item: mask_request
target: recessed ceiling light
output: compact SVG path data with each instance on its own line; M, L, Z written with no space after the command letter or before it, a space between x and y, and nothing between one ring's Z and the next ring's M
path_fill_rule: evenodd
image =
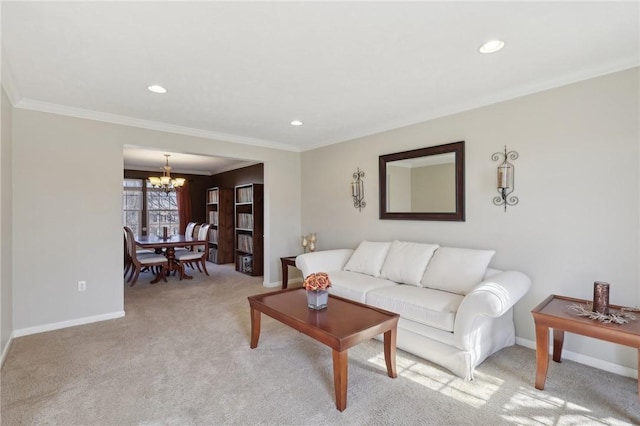
M303 122L298 120L294 120L289 123L293 126L300 126L304 123Z
M503 41L499 40L492 40L485 43L481 46L480 45L479 52L482 53L492 53L496 52L500 50L504 47L505 43Z
M150 85L149 87L148 85L148 90L155 93L163 94L167 92L167 89L159 85Z

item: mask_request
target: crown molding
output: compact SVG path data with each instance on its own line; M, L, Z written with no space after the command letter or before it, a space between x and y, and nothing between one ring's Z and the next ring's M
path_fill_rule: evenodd
M299 147L277 142L266 140L222 133L200 129L168 124L159 122L135 118L113 114L55 104L24 98L15 103L13 107L22 109L68 116L146 129L197 137L214 140L288 151L301 152Z
M253 166L253 165L260 164L260 162L256 161L247 161L242 164L235 165L231 166L223 167L217 170L216 171L215 173L211 174L212 176L216 174L224 173L230 171L236 170L240 168L243 168Z
M496 93L492 96L475 99L436 109L399 120L388 122L383 125L370 128L366 133L358 132L343 135L339 140L328 140L302 148L301 153L343 142L350 141L421 123L456 114L477 109L504 102L569 85L638 67L640 64L636 58L626 58L620 61L577 71L569 75L521 87L515 90Z
M205 172L201 170L190 169L171 167L171 174L185 174L205 176L211 176L240 168L248 167L260 163L256 161L243 161L240 163L223 167L217 168L212 172ZM158 167L142 166L134 164L125 164L124 169L129 170L142 171L154 173L157 175L161 175L162 171L160 171Z
M149 172L159 176L162 175L162 171L157 167L143 166L139 166L135 164L125 164L123 169L128 170ZM177 169L172 166L171 171L172 174L184 174L204 176L210 176L213 174L210 172L205 172L201 170L181 169L183 168Z
M365 132L357 132L343 135L339 138L325 141L303 147L266 140L246 137L140 119L79 108L71 107L23 98L18 91L9 65L6 60L2 60L2 70L0 76L1 84L14 107L23 109L56 114L146 129L254 146L296 152L304 152L343 142L349 141L467 111L568 85L637 67L640 66L636 58L625 58L617 63L604 65L589 69L580 70L570 75L523 87L513 91L498 93L491 96L457 104L409 117L369 129Z

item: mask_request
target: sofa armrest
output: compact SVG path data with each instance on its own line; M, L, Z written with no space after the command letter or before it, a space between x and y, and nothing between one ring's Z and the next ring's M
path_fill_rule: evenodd
M530 287L531 281L525 274L517 271L504 271L492 276L474 287L464 298L457 311L454 326L454 337L456 345L462 349L467 349L471 344L471 340L474 334L475 321L483 317L497 318L505 314L526 294Z
M350 249L334 249L307 253L297 256L295 261L296 267L302 271L303 277L307 277L309 274L317 272L326 272L342 270L351 256L354 250Z

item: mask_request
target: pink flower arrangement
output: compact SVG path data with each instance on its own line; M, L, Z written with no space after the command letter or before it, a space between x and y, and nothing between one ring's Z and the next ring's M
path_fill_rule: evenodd
M306 277L303 284L305 289L313 291L321 290L325 290L331 287L331 283L327 273L321 272L313 273Z

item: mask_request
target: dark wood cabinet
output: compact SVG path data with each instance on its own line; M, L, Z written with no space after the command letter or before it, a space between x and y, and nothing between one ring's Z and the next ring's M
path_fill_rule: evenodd
M263 236L264 232L263 223L263 184L257 184L252 184L240 185L235 187L235 267L237 271L254 276L258 276L263 275L263 264L264 260L263 247Z
M207 253L207 260L214 263L221 264L234 262L234 220L233 197L233 189L217 187L207 189L206 198L206 215L205 220L212 225L209 231Z

